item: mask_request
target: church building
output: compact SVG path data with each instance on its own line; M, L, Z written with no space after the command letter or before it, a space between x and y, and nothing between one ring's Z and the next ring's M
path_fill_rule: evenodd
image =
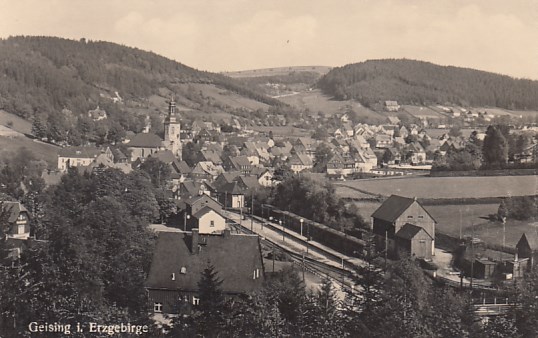
M162 150L170 150L178 160L181 160L182 150L182 146L180 141L181 127L179 117L176 112L176 105L173 99L169 102L168 116L165 118L164 125L164 141L160 136L150 133L141 133L132 138L127 145L131 153L131 161L135 161L140 158L144 159L150 155Z

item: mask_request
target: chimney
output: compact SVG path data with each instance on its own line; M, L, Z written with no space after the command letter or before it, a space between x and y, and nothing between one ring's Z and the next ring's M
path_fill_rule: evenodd
M225 229L223 233L223 237L226 238L230 237L231 236L231 232L230 229Z
M191 249L191 253L194 254L198 253L199 235L199 229L197 228L193 228L192 230Z

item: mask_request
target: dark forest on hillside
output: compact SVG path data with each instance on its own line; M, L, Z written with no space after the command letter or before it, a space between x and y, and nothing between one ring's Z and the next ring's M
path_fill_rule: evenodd
M318 86L327 94L339 100L355 99L367 106L386 100L396 100L401 104L425 105L430 104L453 104L465 106L486 106L510 109L533 110L538 108L538 81L510 78L512 77L477 70L447 66L441 66L426 62L403 59L399 60L375 60L352 64L333 69L319 80Z
M76 112L85 112L100 102L100 92L107 91L111 93L118 90L125 99L139 100L158 93L159 87L167 88L173 91L173 85L183 83L206 83L213 84L246 97L275 106L280 106L282 103L250 89L237 81L222 75L197 70L153 53L108 42L82 40L78 41L49 37L11 37L0 42L0 108L26 118L30 118L41 112L48 113L66 108Z

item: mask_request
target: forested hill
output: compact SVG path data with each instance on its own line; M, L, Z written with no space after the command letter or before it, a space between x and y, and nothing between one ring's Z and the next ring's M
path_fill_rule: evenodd
M164 88L176 93L180 84L214 84L220 88L269 105L277 106L283 103L256 92L242 84L223 75L199 71L156 54L108 42L82 40L78 41L52 37L11 37L0 41L0 108L29 119L37 112L49 113L66 107L74 112L84 112L95 107L101 99L103 92L113 95L116 90L123 99L141 100L157 93Z
M435 104L453 104L465 106L487 106L511 109L532 110L538 109L538 81L512 78L508 76L470 69L450 66L441 66L426 62L402 59L375 60L352 64L333 69L318 81L318 85L325 94L332 96L339 100L355 99L366 105L370 105L385 100L396 100L401 104L414 104L418 105Z

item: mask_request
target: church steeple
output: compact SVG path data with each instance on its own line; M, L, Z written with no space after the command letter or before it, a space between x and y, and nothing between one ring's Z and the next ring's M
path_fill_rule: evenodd
M169 103L169 116L174 115L175 115L175 110L176 106L173 96L171 100Z
M165 120L165 123L179 123L177 122L176 109L176 104L173 98L169 101L168 114L168 115Z
M167 149L173 152L176 157L181 158L181 142L180 138L181 128L180 122L176 114L176 104L173 98L169 102L168 115L165 119L164 124L164 144Z

